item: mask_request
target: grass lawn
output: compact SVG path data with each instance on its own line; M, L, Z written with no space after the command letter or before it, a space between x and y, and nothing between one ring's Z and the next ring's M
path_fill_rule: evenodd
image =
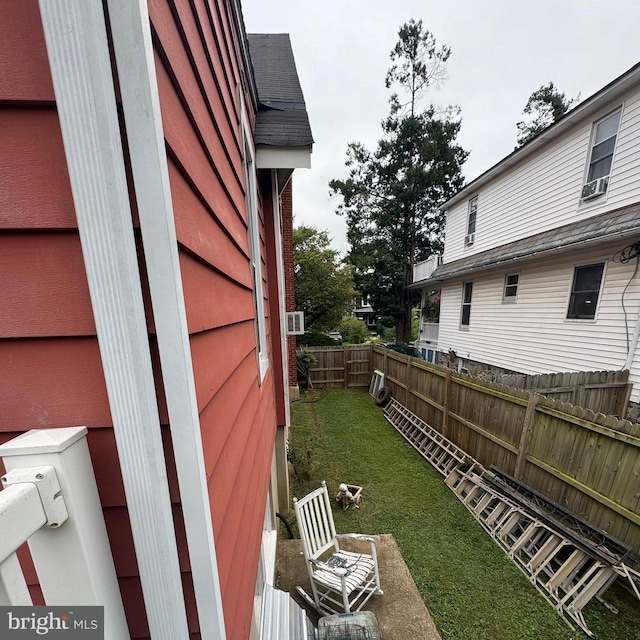
M442 478L385 420L381 410L365 392L330 390L327 396L315 402L297 402L292 405L292 425L290 446L292 495L300 498L326 480L331 494L336 495L339 482L364 486L361 509L333 512L338 532L392 533L421 594L444 640L576 640L588 637L580 631L572 631L486 533L445 485ZM584 610L587 623L599 640L640 640L640 603L615 584L605 595L605 599L621 611L616 616L595 600Z

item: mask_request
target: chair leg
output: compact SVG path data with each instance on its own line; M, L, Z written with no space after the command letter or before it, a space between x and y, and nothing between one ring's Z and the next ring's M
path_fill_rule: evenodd
M377 558L377 553L376 548L374 543L371 543L371 553L374 563L374 569L376 589L376 595L382 595L383 593L382 589L381 589L379 573Z

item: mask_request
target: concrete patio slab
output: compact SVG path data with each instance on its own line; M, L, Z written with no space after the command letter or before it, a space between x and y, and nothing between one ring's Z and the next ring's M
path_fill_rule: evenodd
M372 611L375 615L385 640L405 640L409 638L424 640L441 640L441 637L419 593L392 535L386 534L380 536L381 540L377 547L379 561L381 585L385 595L372 597L366 605L364 609ZM276 587L291 594L298 603L304 606L304 602L294 588L299 585L311 594L309 580L302 553L301 540L278 540L276 568ZM312 621L316 624L318 619L317 613L305 606Z

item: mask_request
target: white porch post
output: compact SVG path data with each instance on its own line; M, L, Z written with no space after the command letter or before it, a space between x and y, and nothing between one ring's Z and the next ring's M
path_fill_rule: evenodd
M40 0L39 2L71 185L121 468L149 627L152 639L181 640L189 637L157 403L124 165L102 0Z
M30 431L0 446L0 453L10 478L13 471L53 467L60 486L60 493L69 518L57 527L40 526L29 538L29 547L36 567L41 588L47 605L99 605L105 607L105 639L120 640L129 637L127 625L86 439L87 430L84 426ZM26 481L9 488L36 486ZM30 516L23 513L23 520Z

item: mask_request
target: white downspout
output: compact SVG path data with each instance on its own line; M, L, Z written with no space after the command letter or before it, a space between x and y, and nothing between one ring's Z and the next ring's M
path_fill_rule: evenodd
M79 231L106 383L149 627L152 639L181 640L189 636L152 368L117 113L102 0L41 0L39 2Z
M622 369L630 370L632 366L636 351L638 342L640 338L640 310L638 316L635 327L634 332L631 339L625 364Z
M201 634L203 640L225 640L225 628L217 560L192 363L166 154L147 5L145 0L108 0L109 13L140 224L171 431Z

